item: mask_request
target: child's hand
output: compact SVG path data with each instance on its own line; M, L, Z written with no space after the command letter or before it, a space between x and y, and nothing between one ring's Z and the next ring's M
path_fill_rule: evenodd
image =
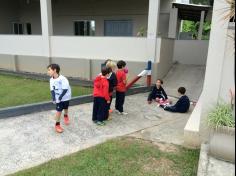
M111 103L109 102L111 101L107 101L107 104Z

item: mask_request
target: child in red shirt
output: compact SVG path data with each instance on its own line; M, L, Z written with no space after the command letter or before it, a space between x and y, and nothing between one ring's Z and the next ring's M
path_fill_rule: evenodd
M105 125L106 113L107 115L108 107L109 102L110 104L109 87L109 83L107 79L108 75L109 75L110 69L105 67L103 67L100 75L97 76L94 81L94 87L93 94L94 100L93 109L93 113L92 118L93 122L97 124L98 125Z
M117 80L116 93L116 100L115 104L116 112L121 115L126 115L129 113L124 112L123 107L125 100L125 96L127 80L126 74L125 70L126 62L122 60L121 60L117 62L117 67L118 69L116 73Z

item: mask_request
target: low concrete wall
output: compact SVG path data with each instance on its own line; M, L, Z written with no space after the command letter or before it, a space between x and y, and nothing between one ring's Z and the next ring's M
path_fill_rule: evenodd
M44 111L51 110L55 109L55 105L48 101L49 102L45 102L30 104L19 106L18 106L7 108L0 109L0 119L6 119L4 118L19 116L33 113L38 112ZM73 97L70 101L70 105L73 106L87 103L91 103L93 100L93 96L91 95L84 95L86 96ZM151 89L151 87L139 86L141 87L134 87L129 89L126 93L127 97L129 95L132 95L140 93L149 92ZM114 96L115 98L115 95Z
M15 57L14 55L0 54L0 68L11 70L15 71Z
M200 123L202 107L202 98L200 97L198 102L197 102L196 106L193 111L184 129L184 145L185 147L194 148L200 148L201 144L200 133L199 134L200 127Z
M90 80L91 76L90 64L90 60L84 59L65 58L64 58L56 57L57 58L52 58L52 63L56 63L60 65L61 69L61 74L71 77L78 77L84 79Z
M208 50L209 41L203 40L175 40L174 49L174 56L173 60L178 62L182 64L202 65L206 65Z
M49 64L49 59L48 57L38 56L16 56L16 69L19 71L23 71L37 73L47 73L47 67Z
M156 64L156 73L154 73L154 77L163 78L165 77L168 72L171 68L173 64L173 62L174 40L172 39L162 39L161 41L160 58L160 62Z

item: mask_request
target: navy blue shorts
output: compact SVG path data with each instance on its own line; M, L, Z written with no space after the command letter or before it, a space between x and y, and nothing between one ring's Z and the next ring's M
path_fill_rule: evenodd
M65 109L68 109L69 105L69 101L64 101L56 104L56 109L58 112L62 112L64 108Z

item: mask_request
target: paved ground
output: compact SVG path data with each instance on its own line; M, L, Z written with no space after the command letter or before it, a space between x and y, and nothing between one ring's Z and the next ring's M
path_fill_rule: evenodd
M202 144L201 146L201 150L200 154L198 172L198 176L234 176L235 174L235 164L228 162L224 162L226 161L219 160L213 157L208 155L209 145L207 144Z
M190 65L178 64L174 64L172 68L168 74L164 79L164 86L168 94L174 96L178 96L177 91L178 87L184 86L187 90L186 94L190 97L191 100L197 101L202 91L203 83L204 83L205 67L203 66Z
M159 142L165 142L179 144L183 144L183 130L189 116L193 108L191 106L191 111L186 114L174 114L166 112L156 106L156 104L146 105L147 94L140 94L127 97L125 110L129 112L129 116L119 116L113 113L113 120L108 123L105 127L99 127L91 122L91 115L92 103L71 107L70 111L71 125L65 128L65 132L61 134L54 133L54 121L53 117L56 111L50 111L6 119L0 120L0 175L3 175L34 166L54 158L56 158L81 150L105 141L112 138L120 136L127 135ZM175 65L165 79L165 87L169 95L176 95L176 89L180 86L185 86L191 98L197 98L200 94L203 81L204 68L196 66L193 67L181 65Z
M100 143L112 138L129 134L151 127L155 127L160 126L160 128L152 135L158 137L163 141L174 140L175 136L182 136L183 134L183 126L191 113L185 114L172 114L164 111L156 106L156 104L148 105L146 103L147 94L139 94L137 95L127 97L126 104L126 109L130 114L127 116L120 116L113 113L113 120L108 123L106 127L99 127L91 122L91 115L92 103L71 107L70 111L71 121L71 125L65 128L65 132L62 134L58 134L54 132L54 122L53 117L56 112L52 111L39 113L18 117L0 120L0 151L1 155L0 160L0 175L11 173L22 169L34 166L54 158L60 157ZM176 126L174 125L176 121L181 125ZM182 142L182 137L177 143Z

